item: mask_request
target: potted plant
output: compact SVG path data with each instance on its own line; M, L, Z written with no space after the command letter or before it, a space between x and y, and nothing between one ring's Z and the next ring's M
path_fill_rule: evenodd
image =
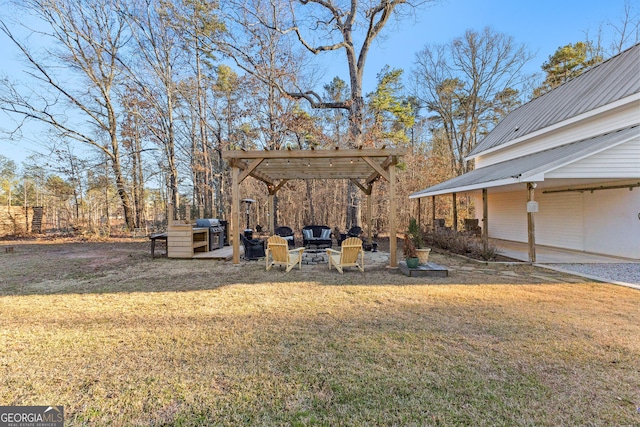
M419 258L417 257L415 245L409 236L405 233L404 239L404 243L403 250L405 258L406 263L408 268L417 268L419 265Z
M416 251L417 256L420 264L426 264L428 260L431 249L426 247L424 241L423 234L415 218L410 218L409 224L408 233L407 233L412 241Z

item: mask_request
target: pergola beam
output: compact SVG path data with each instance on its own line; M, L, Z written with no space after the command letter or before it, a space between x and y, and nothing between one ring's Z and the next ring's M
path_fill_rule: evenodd
M239 183L243 182L245 178L249 175L259 180L264 182L268 185L274 185L273 180L269 177L261 173L256 170L258 166L263 162L261 161L254 161L251 165L246 161L235 159L230 160L230 167L236 167L245 171L249 170L251 168L250 172L242 175L242 179L238 178L239 179ZM253 165L253 168L250 167Z
M379 164L373 161L367 157L362 157L363 160L367 163L381 176L385 179L385 180L390 181L389 175L386 171L386 170L382 168Z
M243 182L246 177L252 172L262 163L263 159L258 158L253 160L242 173L239 178L239 182Z
M345 158L358 157L384 157L404 154L405 149L347 149L343 150L339 149L329 150L282 150L260 151L224 150L222 151L223 158L232 159L290 159Z
M269 194L274 195L277 193L288 180L286 179L282 179L278 184L274 185L268 185L269 190Z
M372 185L370 184L366 187L357 180L358 179L351 178L350 181L354 183L361 191L367 195L371 195L372 189Z
M392 155L392 156L387 157L383 163L382 162L381 167L385 172L392 165L396 165L398 161L398 159L396 155ZM390 182L390 179L380 174L376 171L367 178L366 181L368 183L374 182L376 180L381 176L386 179Z

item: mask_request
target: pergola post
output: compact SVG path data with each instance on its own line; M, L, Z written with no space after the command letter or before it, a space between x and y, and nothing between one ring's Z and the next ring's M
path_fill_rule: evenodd
M240 256L239 252L240 248L240 235L239 231L240 211L239 184L239 180L240 170L238 166L234 164L232 167L232 202L231 211L230 232L233 248L233 264L240 264Z
M366 195L367 203L367 207L366 218L368 231L367 242L370 246L372 243L372 187L370 184L368 188L369 189L368 193Z
M396 213L396 175L395 170L396 166L396 162L392 162L388 169L389 179L389 224L390 262L390 267L394 268L398 266L397 259L397 236Z
M274 234L275 230L275 207L274 203L275 193L270 190L269 189L268 202L268 213L269 217L268 224L268 230L270 234Z

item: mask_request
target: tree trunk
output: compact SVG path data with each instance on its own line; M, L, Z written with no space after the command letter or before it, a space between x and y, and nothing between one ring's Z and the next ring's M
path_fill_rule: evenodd
M358 193L358 189L354 183L348 180L347 189L347 201L346 224L347 229L358 225L358 214L359 210L358 208L359 202Z
M117 142L115 142L113 146L114 154L111 159L112 161L112 168L114 173L117 192L122 204L124 217L126 225L130 229L136 228L132 209L130 196L126 189L125 182L123 177L121 165L120 164L119 151L117 147Z
M347 55L349 64L352 102L349 112L349 121L350 137L351 141L348 144L350 148L357 148L363 145L363 134L364 114L365 104L362 95L362 68L358 66L355 56ZM347 223L347 229L358 225L360 210L361 212L360 199L358 196L358 189L353 182L349 181L347 187L348 199L346 215Z
M179 207L178 174L175 156L175 139L173 115L173 93L168 87L167 98L167 126L168 128L166 137L167 139L165 143L170 177L169 181L170 191L170 202L174 207L174 219Z
M142 227L142 225L146 216L145 207L145 195L144 186L145 184L143 172L142 157L142 148L140 139L138 135L136 135L135 144L134 161L134 171L137 167L137 182L134 186L134 194L136 201L136 227Z

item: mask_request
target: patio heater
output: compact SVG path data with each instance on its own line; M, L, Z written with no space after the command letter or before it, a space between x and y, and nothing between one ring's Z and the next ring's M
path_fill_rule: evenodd
M256 202L256 200L247 198L246 199L242 199L241 202L246 203L246 227L244 231L244 234L247 239L251 240L252 238L253 232L251 228L250 227L250 212L251 204Z

